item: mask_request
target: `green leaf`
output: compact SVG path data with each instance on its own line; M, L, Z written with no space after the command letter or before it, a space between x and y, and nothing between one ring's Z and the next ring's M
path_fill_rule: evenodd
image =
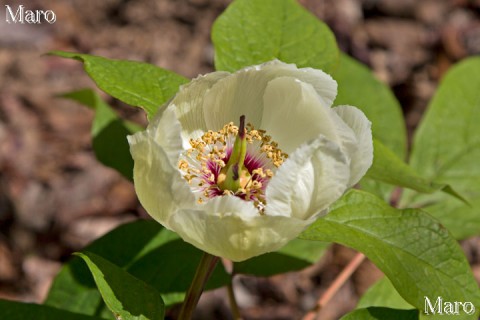
M453 190L450 186L431 182L417 174L414 169L409 166L401 160L390 150L377 140L373 139L374 155L373 163L366 175L371 179L398 186L412 189L424 193L432 193L436 191L441 190L463 201L466 201Z
M159 293L153 288L142 281L134 277L129 273L117 266L99 256L89 252L84 252L75 254L84 260L88 266L93 276L105 303L116 317L125 320L148 320L163 319L164 315L164 303Z
M462 238L476 234L480 234L480 131L478 127L480 119L480 57L467 59L451 68L445 76L430 103L424 118L415 134L410 162L412 167L428 179L449 185L466 198L472 207L443 195L435 195L427 196L412 192L405 192L400 205L405 206L425 206L425 210L438 217L445 226L455 232L458 237ZM468 224L468 232L462 231L464 224Z
M309 266L318 261L323 255L330 244L321 242L298 239L294 239L278 251L265 254L255 257L245 261L234 264L234 273L249 274L259 276L269 276L282 273L300 270Z
M217 70L235 71L244 67L258 64L275 59L290 63L295 63L299 67L311 67L328 71L332 69L337 63L338 57L338 50L334 35L326 25L293 0L236 0L230 4L223 14L218 17L212 29L212 40L215 47L215 66Z
M424 308L424 296L434 300L439 296L443 297L444 301L470 301L480 310L480 291L472 274L463 252L453 237L434 219L423 211L415 209L398 210L387 205L380 199L365 192L352 190L339 201L328 215L319 219L302 234L300 238L315 240L336 242L353 248L363 253L383 271L403 298L418 309Z
M73 320L101 320L101 318L83 315L64 310L42 305L4 300L0 300L0 319L17 320L26 320L30 319L41 320L66 320L64 319Z
M412 305L406 302L400 295L387 277L385 277L378 281L364 293L357 304L357 308L365 308L373 306L378 307L385 307L397 309L413 309Z
M370 307L372 308L361 309L355 310L346 315L341 318L341 320L419 320L419 314L418 310L399 310L381 307Z
M110 261L114 264L124 269L135 277L150 285L160 292L166 306L182 301L185 293L193 277L197 265L201 258L202 252L181 240L176 234L165 229L155 221L141 220L120 226L92 243L85 250L96 254ZM88 315L100 315L103 310L103 302L90 273L84 262L76 256L66 264L55 278L45 303L48 305ZM207 285L207 289L217 288L229 283L229 276L219 263Z
M354 59L345 54L341 53L339 67L331 74L338 84L338 94L334 105L354 105L363 111L372 123L372 130L373 136L396 154L398 158L405 159L406 151L406 132L404 120L401 108L399 103L388 86L376 79L369 69ZM361 188L374 193L380 196L387 201L390 201L390 196L394 188L390 185L373 180L366 177L360 183Z
M480 120L480 64L480 57L468 59L452 68L445 77L432 100L421 124L415 134L414 143L410 162L413 167L430 179L441 180L455 185L470 198L480 197L480 168L478 161L480 157L480 131L478 127Z
M145 110L149 119L151 119L161 105L168 101L178 90L180 85L188 82L189 80L173 72L146 63L124 60L113 60L86 54L64 52L62 51L52 51L49 54L67 58L75 59L83 62L85 70L88 74L95 82L99 88L114 97L132 106L140 107Z
M345 54L341 54L339 66L332 75L338 84L338 94L334 105L353 105L361 109L372 123L372 130L373 136L396 154L398 158L405 159L406 151L406 130L403 116L400 104L388 86L376 79L369 69L354 59Z
M444 194L441 193L437 194L424 196L423 204L416 204L423 207L421 208L429 213L439 220L452 234L457 240L465 239L472 236L480 234L480 199L469 200L468 204L452 197L448 198ZM423 198L418 197L419 200Z
M133 160L129 151L129 146L126 136L134 133L143 129L142 127L134 123L123 120L114 112L112 108L108 105L91 89L84 89L79 91L71 92L62 95L62 97L71 99L83 104L95 110L95 117L93 121L92 128L93 149L98 160L105 165L114 169L130 180L133 180Z

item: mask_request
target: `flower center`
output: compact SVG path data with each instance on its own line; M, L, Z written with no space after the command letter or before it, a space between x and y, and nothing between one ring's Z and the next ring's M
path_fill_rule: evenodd
M178 166L185 180L187 180L197 198L198 203L202 203L206 200L218 196L236 196L247 201L252 201L262 215L266 205L265 192L267 185L277 169L288 156L278 146L264 130L257 130L249 123L245 126L245 116L241 116L239 128L231 122L225 125L218 131L209 130L197 139L190 139L191 148L185 151L180 157Z

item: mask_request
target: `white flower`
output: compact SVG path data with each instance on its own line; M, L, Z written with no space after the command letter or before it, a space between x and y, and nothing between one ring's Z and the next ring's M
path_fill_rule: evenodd
M135 188L142 205L151 216L167 228L176 232L186 241L211 254L238 261L278 249L294 238L321 215L326 214L329 206L360 180L372 163L373 154L371 124L361 111L351 106L330 107L337 93L337 84L330 76L319 70L309 68L297 69L295 65L286 64L276 60L265 64L246 68L232 74L225 72L214 72L197 78L181 88L175 97L161 109L146 130L129 137L131 152L135 162L134 173ZM239 124L245 127L242 131L234 124Z

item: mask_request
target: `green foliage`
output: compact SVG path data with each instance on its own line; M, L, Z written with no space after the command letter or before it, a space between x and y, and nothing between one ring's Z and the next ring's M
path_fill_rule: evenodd
M386 277L384 277L367 290L360 299L359 303L357 304L357 308L364 308L372 306L379 307L385 307L397 309L412 309L412 305L408 303L401 297L392 284L390 280Z
M401 206L423 206L426 211L439 218L444 225L459 239L480 233L480 131L478 127L480 120L480 78L480 57L468 59L451 68L443 80L431 102L427 111L415 135L411 157L411 166L428 179L451 185L458 192L471 204L469 205L443 194L425 195L413 192L406 192L401 202Z
M328 71L332 70L337 63L338 57L338 50L334 35L326 25L302 7L294 0L235 0L216 20L212 29L212 38L215 48L215 66L217 70L235 71L241 68L262 63L276 58L287 63L295 63L299 67L311 67Z
M415 135L411 159L411 163L413 167L423 172L426 177L446 180L454 183L464 191L466 191L466 196L471 198L478 197L480 193L479 189L471 190L471 186L478 186L480 168L477 161L480 157L480 131L478 127L480 120L480 76L480 58L472 58L464 61L450 69L441 84L432 100L420 126Z
M145 63L133 61L108 59L92 55L59 51L54 51L49 54L67 58L75 59L83 62L85 70L88 74L95 82L99 88L114 97L132 106L140 107L145 110L149 119L152 118L160 106L169 100L178 90L180 85L189 82L186 78L167 70Z
M143 129L143 128L136 124L119 118L112 108L108 105L91 89L85 89L77 91L66 93L62 97L71 99L83 104L95 110L95 117L93 121L91 133L92 133L93 147L96 157L101 163L116 170L129 180L133 180L133 160L129 151L129 147L126 136L134 133Z
M373 142L374 150L374 157L372 165L367 174L369 178L387 183L398 186L411 188L420 192L425 192L430 193L439 189L434 187L433 185L424 178L420 176L410 167L395 155L395 153L386 147L378 140L374 138Z
M177 235L165 229L155 221L145 221L141 220L123 225L95 241L84 250L91 252L124 269L133 276L143 281L160 292L166 306L182 301L184 294L192 279L197 265L200 260L202 252L179 239ZM65 265L55 279L49 293L45 303L50 306L88 315L100 315L103 310L101 297L90 273L84 262L80 258L76 257ZM217 288L229 283L229 277L219 263L207 285L207 289Z
M85 261L91 272L105 303L115 316L124 320L148 320L163 319L164 313L164 303L159 293L153 288L117 266L95 254L88 252L76 254Z
M463 202L465 200L453 190L450 186L442 184L431 182L420 176L409 166L401 160L390 150L377 140L373 139L374 155L373 164L365 176L374 180L384 182L393 185L412 189L424 193L432 193L441 190L448 194L456 197Z
M333 78L338 82L338 94L334 104L339 105L354 105L363 111L372 123L372 132L374 137L382 143L396 155L399 159L405 159L406 149L406 130L402 112L399 103L388 86L376 79L369 69L354 59L345 54L341 53L339 65L332 74ZM365 177L360 183L362 189L371 192L380 196L388 202L393 190L393 186Z
M341 318L341 320L419 320L419 314L418 310L400 310L381 307L369 307L371 308L361 309L355 310L346 315Z
M363 253L385 273L403 298L418 309L422 309L424 305L424 295L433 299L439 296L443 297L445 301L471 301L478 308L480 304L480 291L471 272L469 265L461 249L451 235L439 223L424 212L414 209L399 210L392 208L376 197L368 193L352 190L334 207L332 212L317 221L302 234L300 238L315 240L336 242L353 248Z
M434 194L429 197L427 196L415 198L423 202L417 206L424 206L422 209L428 212L442 223L452 234L456 239L461 240L476 235L480 235L480 199L470 200L466 203L454 198L444 195Z
M35 319L36 320L66 320L64 319L73 320L101 320L101 318L90 316L88 316L76 313L47 306L3 300L0 300L0 319L17 320Z
M299 270L309 266L319 260L323 255L330 244L316 241L311 241L299 239L294 239L278 251L261 255L239 263L235 263L233 272L236 274L239 273L261 276L269 276L277 274Z
M405 159L406 151L406 130L402 112L399 103L388 86L377 80L369 69L354 59L345 54L341 54L338 68L331 74L338 84L338 94L334 105L354 105L363 111L372 123L372 130L373 136L396 154L401 159Z

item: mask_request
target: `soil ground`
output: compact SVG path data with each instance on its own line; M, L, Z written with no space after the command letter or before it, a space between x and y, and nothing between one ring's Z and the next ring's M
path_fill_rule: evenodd
M230 1L226 0L146 0L62 1L33 0L24 2L6 1L11 7L23 4L29 9L54 10L58 20L52 25L7 24L0 9L0 298L37 302L43 301L53 277L72 252L80 249L89 242L122 223L147 216L137 201L132 184L96 161L92 151L90 131L92 111L76 104L56 97L59 93L94 86L77 61L41 56L50 50L63 50L94 54L114 58L145 61L190 77L213 70L213 49L209 34L212 23ZM390 85L402 105L410 138L442 76L452 64L465 57L480 54L480 0L300 0L301 4L329 25L335 33L342 49L371 67L378 78ZM237 294L244 319L298 319L308 310L355 254L352 250L334 245L320 262L304 271L268 278L241 277L236 280ZM319 319L336 319L354 307L358 297L382 274L367 260L353 275L321 313ZM218 290L205 295L201 300L199 319L226 319L230 318L224 291ZM480 238L476 237L462 243L477 279L480 283ZM122 115L140 123L146 123L142 112L105 97Z

